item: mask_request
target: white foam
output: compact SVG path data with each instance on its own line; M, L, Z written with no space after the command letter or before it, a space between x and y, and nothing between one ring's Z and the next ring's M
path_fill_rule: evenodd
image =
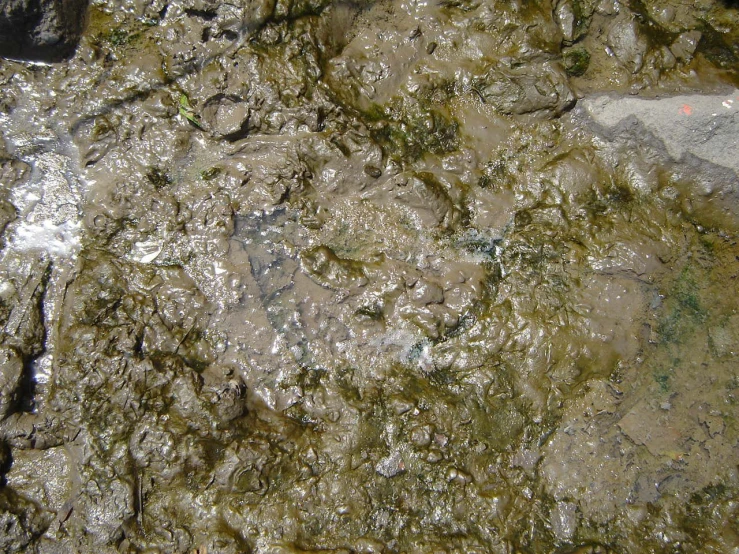
M79 221L72 222L68 221L55 225L51 220L45 220L39 223L34 223L27 221L20 222L16 227L10 242L14 249L21 252L42 251L58 257L70 257L76 254L80 247L80 233L81 225Z

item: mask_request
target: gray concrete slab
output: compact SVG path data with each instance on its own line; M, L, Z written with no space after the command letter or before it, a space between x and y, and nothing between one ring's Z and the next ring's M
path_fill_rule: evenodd
M649 133L661 141L669 155L676 160L683 160L689 155L732 170L739 175L739 89L728 93L707 95L694 94L655 99L646 99L633 97L617 98L607 96L585 99L580 104L580 109L602 128L619 133L629 127L634 127L637 133L645 131L645 141Z

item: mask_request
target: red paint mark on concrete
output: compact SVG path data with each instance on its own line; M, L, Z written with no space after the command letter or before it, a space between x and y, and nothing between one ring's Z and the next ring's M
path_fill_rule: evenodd
M679 109L679 113L682 115L691 116L693 112L693 108L689 105L685 104Z

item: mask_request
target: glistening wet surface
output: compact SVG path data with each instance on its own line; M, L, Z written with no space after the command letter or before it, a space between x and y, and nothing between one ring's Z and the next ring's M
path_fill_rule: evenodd
M737 499L739 484L738 371L739 180L735 153L739 16L733 5L717 1L375 2L102 2L92 3L88 27L73 58L55 65L0 60L0 475L0 550L11 552L366 553L739 553Z

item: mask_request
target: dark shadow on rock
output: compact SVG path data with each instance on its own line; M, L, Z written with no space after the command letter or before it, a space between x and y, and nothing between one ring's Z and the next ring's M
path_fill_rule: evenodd
M84 27L88 0L0 0L0 57L51 62L60 61L72 55Z
M721 0L721 4L728 8L733 8L735 9L739 8L739 0Z
M10 469L12 465L12 454L9 446L4 440L0 438L0 487L4 487L6 484L6 475Z

